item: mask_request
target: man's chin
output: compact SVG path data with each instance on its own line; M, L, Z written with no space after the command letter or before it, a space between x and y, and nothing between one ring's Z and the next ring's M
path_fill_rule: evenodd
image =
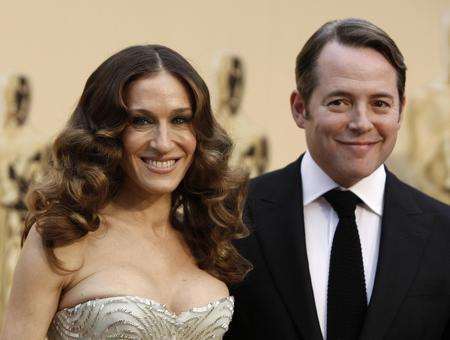
M363 167L362 165L354 162L349 162L335 172L335 176L330 176L335 182L341 186L348 188L358 182L364 178L369 176L376 170L377 166L367 166L365 163Z

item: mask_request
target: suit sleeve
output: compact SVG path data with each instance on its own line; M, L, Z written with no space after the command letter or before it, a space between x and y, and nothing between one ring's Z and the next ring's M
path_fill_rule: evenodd
M248 313L245 302L245 296L242 296L241 290L240 288L243 282L230 286L230 294L235 297L235 305L233 317L228 332L225 333L224 340L250 340L255 338L252 329L251 323L248 319ZM252 233L253 221L250 205L250 202L247 200L244 212L243 219L251 234ZM242 239L240 240L236 240L235 245L240 254L244 257L248 259L248 239Z
M446 329L444 331L442 338L442 340L445 340L450 339L450 319L447 324Z

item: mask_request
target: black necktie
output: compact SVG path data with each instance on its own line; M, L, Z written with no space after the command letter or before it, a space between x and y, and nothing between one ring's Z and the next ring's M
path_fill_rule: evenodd
M334 189L323 195L336 212L339 218L338 224L334 235L330 259L327 304L327 340L345 340L358 339L362 328L367 308L367 301L363 262L360 241L355 219L355 213L356 205L362 201L350 191L342 191Z

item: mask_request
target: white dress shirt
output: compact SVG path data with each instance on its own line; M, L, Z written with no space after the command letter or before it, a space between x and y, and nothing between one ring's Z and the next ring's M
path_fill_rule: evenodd
M301 162L301 173L303 193L303 202L306 246L310 273L316 308L323 337L326 339L327 315L327 293L330 255L334 234L339 220L337 215L331 206L322 196L326 192L339 186L322 170L312 158L309 152L306 152ZM383 209L383 200L386 174L383 164L371 174L348 189L358 196L365 203L357 206L355 213L357 226L361 243L363 262L368 302L370 301L376 272L381 230L381 220Z

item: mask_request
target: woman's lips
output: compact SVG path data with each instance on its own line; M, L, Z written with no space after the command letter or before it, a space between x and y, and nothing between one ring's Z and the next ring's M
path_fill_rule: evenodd
M146 158L142 157L141 159L145 164L150 171L160 174L165 174L169 173L175 169L178 159L156 160L150 158Z

